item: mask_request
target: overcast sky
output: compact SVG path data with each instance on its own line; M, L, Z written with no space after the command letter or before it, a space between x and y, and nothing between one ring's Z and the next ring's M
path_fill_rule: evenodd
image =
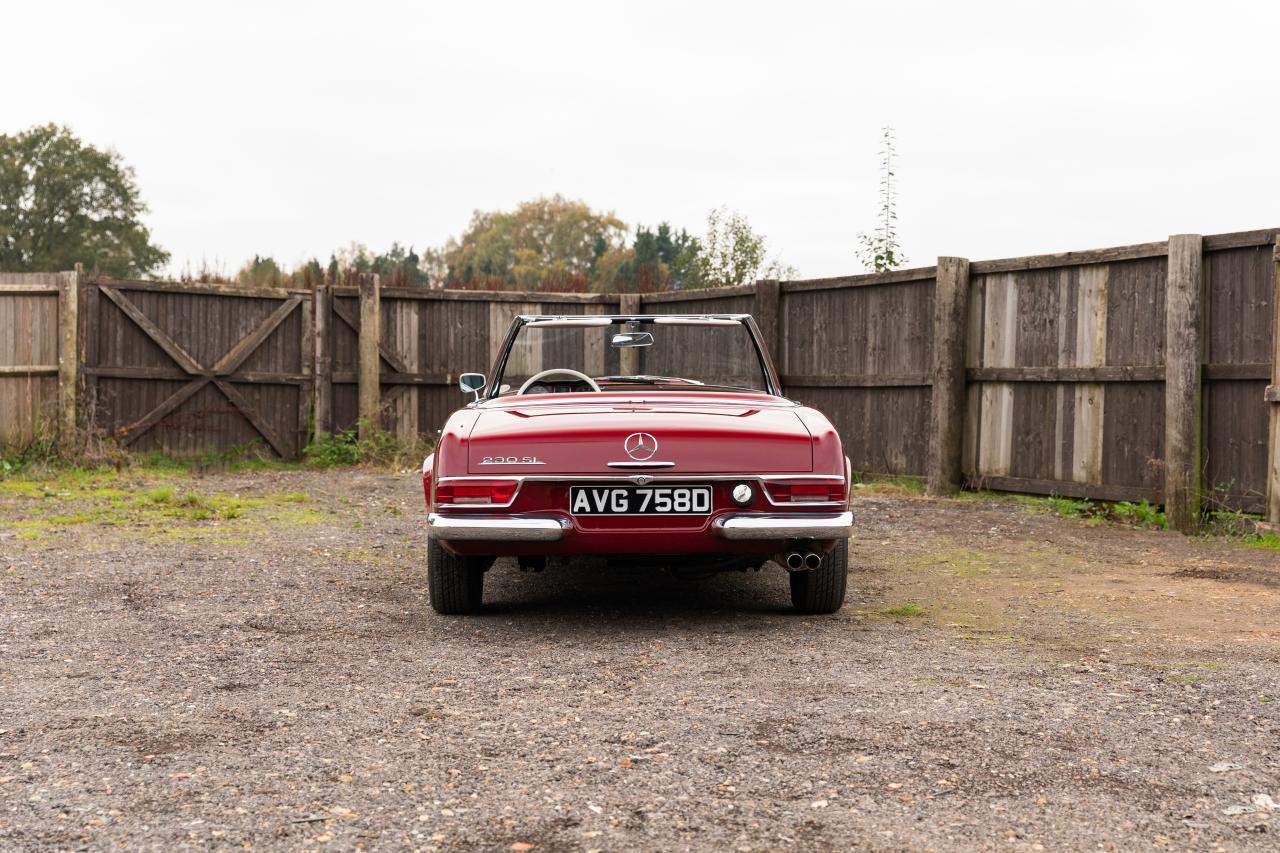
M875 226L880 127L892 124L898 137L899 237L914 266L946 253L979 259L1141 242L1180 232L1214 233L1280 225L1280 2L825 3L551 2L63 3L45 0L4 4L4 57L9 83L0 95L0 133L57 121L97 146L115 148L136 169L155 239L173 254L173 272L206 260L230 273L255 252L292 264L358 240L379 251L394 241L436 246L464 229L473 210L510 208L525 199L558 192L615 213L630 226L668 221L700 234L709 208L726 205L743 213L805 278L857 272L856 235Z

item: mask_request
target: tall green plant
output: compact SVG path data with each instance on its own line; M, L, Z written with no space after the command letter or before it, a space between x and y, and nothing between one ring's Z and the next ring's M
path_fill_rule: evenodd
M883 272L900 267L908 260L901 250L897 236L896 193L894 163L896 153L893 127L885 126L882 131L880 195L880 206L877 228L871 233L861 233L858 237L859 246L857 254L864 267L870 271Z

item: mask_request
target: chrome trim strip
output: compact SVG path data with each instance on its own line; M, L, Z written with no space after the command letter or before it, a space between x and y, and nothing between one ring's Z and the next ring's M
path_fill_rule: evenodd
M560 519L469 516L468 517L446 516L431 512L428 516L428 535L445 540L460 541L519 541L542 542L557 541L563 538L570 525L568 521Z
M517 487L510 500L502 504L488 503L467 503L463 504L449 503L434 503L435 508L475 510L510 508L518 498L523 487L525 478L520 476L504 476L496 473L493 475L481 476L447 477L433 482L433 500L440 485L462 480L475 481L492 481L497 480L517 482Z
M724 538L732 540L821 539L834 539L847 538L852 535L853 513L846 511L841 513L816 515L732 515L719 517L713 524L717 532Z
M609 467L614 468L637 469L654 469L674 467L676 463L672 461L614 461L606 463Z
M445 477L440 481L483 480L515 480L535 482L561 482L567 484L595 480L619 482L625 480L625 475L560 473L554 475L538 474L466 475ZM840 475L818 475L802 473L780 474L716 474L676 473L674 474L654 474L655 479L702 481L743 481L760 480L764 481L794 479L843 481Z

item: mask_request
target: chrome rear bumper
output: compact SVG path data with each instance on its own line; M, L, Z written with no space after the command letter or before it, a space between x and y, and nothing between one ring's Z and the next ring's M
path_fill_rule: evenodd
M428 516L428 534L444 540L462 541L541 542L557 541L563 538L570 525L567 521L550 518L527 518L468 516L442 516L431 512Z
M722 537L731 540L761 540L806 539L822 540L848 538L852 535L853 514L850 510L838 513L794 515L746 515L726 516L716 520L714 526Z
M803 539L824 540L846 538L852 535L853 515L849 510L840 513L763 515L759 514L728 515L717 518L713 524L713 531L725 540L774 540ZM542 542L560 541L572 528L571 522L562 518L521 518L506 516L447 516L431 513L428 517L428 532L430 536L453 541Z

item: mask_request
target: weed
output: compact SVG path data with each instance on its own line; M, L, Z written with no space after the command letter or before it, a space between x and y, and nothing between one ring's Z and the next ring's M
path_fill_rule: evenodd
M426 439L402 440L391 433L379 429L367 430L362 438L358 427L352 429L323 436L305 447L303 453L312 465L321 468L362 464L372 466L401 468L411 465L417 466L432 449L432 442Z
M1207 532L1224 537L1247 539L1257 535L1256 524L1258 517L1243 512L1239 510L1221 510L1208 512Z
M356 464L361 460L356 430L350 430L321 436L304 448L303 453L313 465L324 468Z
M1280 551L1280 535L1272 533L1268 533L1259 535L1252 540L1246 543L1251 547L1257 548L1270 551Z
M1162 529L1167 528L1167 520L1164 512L1144 498L1138 503L1126 501L1112 505L1112 513L1116 519L1122 522L1142 527Z
M1092 515L1095 510L1094 505L1088 500L1054 496L1041 499L1045 508L1058 516L1070 518L1082 518Z
M922 615L924 611L921 606L911 603L882 608L877 611L879 615L892 618L907 617L913 617Z
M6 449L0 457L0 478L44 470L57 466L63 459L56 437L49 435L41 435L22 447Z
M1197 684L1203 680L1201 676L1193 674L1175 674L1167 676L1167 680L1171 682L1189 685Z
M162 486L151 489L144 493L145 499L153 504L166 504L172 500L174 493L174 488L171 486Z

